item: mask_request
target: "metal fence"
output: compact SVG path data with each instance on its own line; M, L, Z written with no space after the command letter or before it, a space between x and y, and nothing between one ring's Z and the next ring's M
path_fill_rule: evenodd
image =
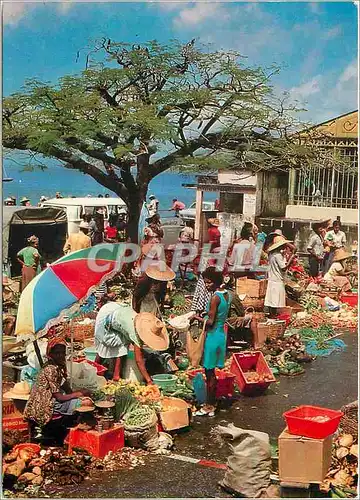
M353 147L341 149L341 153L350 160L351 168L347 167L340 167L332 169L322 168L312 168L297 172L294 194L294 203L298 205L317 206L340 208L347 208L358 209L358 194L357 190L358 178L358 171L357 173L358 162L357 149Z

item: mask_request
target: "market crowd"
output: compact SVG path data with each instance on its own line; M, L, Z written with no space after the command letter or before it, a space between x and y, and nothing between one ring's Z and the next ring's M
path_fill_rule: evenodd
M227 321L232 308L236 309L237 325L251 337L252 311L245 310L238 296L233 292L235 279L239 277L258 278L268 278L264 306L268 318L276 318L280 310L286 306L285 281L287 270L304 271L299 263L295 244L286 238L279 228L267 235L259 226L245 221L238 236L228 249L224 271L219 272L211 258L204 272L199 272L196 262L179 267L179 279L183 282L190 273L196 277L196 285L190 310L191 322L197 322L205 337L201 364L205 370L207 401L198 411L197 415L212 416L216 410L216 393L217 381L214 370L225 367L228 339L228 328ZM132 351L140 378L151 386L153 373L165 372L174 349L174 341L170 327L166 325L163 315L168 292L177 274L163 261L154 261L143 270L138 262L127 270L134 282L131 304L117 301L117 297L108 292L106 284L101 286L96 296L98 305L95 327L94 343L96 351L96 362L108 367L108 376L116 381L121 378L124 361ZM83 397L89 396L88 391L73 392L68 383L63 382L67 379L65 344L62 338L49 341L47 349L47 362L41 371L34 385L25 410L25 416L37 425L46 425L54 415L72 415ZM351 255L346 249L346 238L338 220L317 222L312 225L313 231L307 246L310 276L315 280L339 287L345 291L351 289L347 262ZM99 209L93 216L85 216L79 227L79 233L69 235L64 247L64 253L69 253L105 242L112 243L125 240L126 214L111 216L105 225L103 209ZM156 198L151 195L148 207L149 212L141 246L142 251L139 261L143 260L154 245L161 244L164 236ZM26 287L40 269L39 239L35 236L31 236L26 247L19 251L18 259L22 266L22 289ZM212 256L221 250L220 220L211 217L208 221L208 239ZM178 239L183 243L194 243L194 228L190 221L181 228ZM261 249L260 263L265 266L261 272L252 268L254 254ZM231 273L232 265L240 260L243 267L240 272ZM175 198L172 209L177 213L180 207ZM163 260L167 260L173 249L169 248Z

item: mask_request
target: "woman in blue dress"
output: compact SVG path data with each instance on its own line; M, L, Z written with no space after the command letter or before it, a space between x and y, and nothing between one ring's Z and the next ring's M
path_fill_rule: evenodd
M202 364L205 370L207 391L207 403L196 415L201 415L214 416L216 401L216 391L217 381L215 373L215 368L224 368L225 364L226 348L227 339L225 329L225 323L227 319L231 302L230 292L223 288L223 276L221 272L217 272L214 267L210 267L202 274L207 290L213 294L208 306L208 313L204 320L206 323L206 337L204 347L204 351Z

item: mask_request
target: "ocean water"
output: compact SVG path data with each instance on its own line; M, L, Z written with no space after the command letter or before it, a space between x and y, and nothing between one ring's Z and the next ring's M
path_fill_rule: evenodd
M50 198L55 197L55 192L60 191L63 197L70 196L76 196L81 197L89 195L96 196L100 194L104 195L108 192L112 197L113 193L100 185L89 176L74 170L70 170L54 165L43 171L37 170L32 172L22 171L21 167L8 162L4 162L6 170L3 172L3 176L13 178L12 182L3 182L3 198L10 196L15 196L19 202L21 197L26 196L31 200L31 204L36 206L39 200L42 195ZM156 177L149 186L148 195L153 194L160 200L160 210L166 210L171 206L173 197L176 197L188 206L195 201L195 190L183 187L183 183L196 183L195 175L186 175L170 172L166 172ZM211 201L216 198L216 193L207 193L205 199Z

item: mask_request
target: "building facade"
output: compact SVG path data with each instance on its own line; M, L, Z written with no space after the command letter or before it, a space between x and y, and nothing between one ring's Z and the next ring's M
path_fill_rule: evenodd
M288 203L285 213L286 218L315 219L320 219L324 217L340 217L343 222L357 225L358 219L358 110L317 125L302 134L301 140L304 145L321 148L346 160L345 165L341 161L336 168L310 168L291 171L289 175Z

